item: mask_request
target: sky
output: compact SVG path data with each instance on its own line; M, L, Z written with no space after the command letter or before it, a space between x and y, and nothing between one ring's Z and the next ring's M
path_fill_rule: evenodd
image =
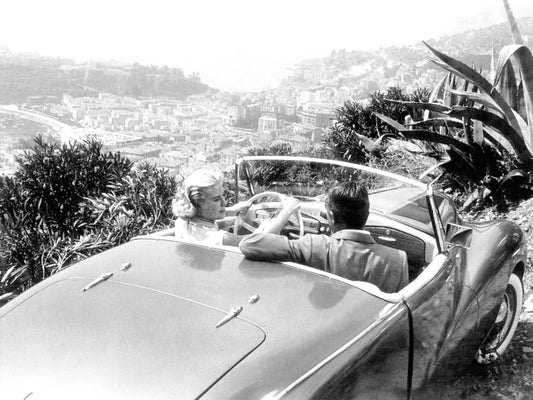
M145 65L165 65L182 69L187 74L198 73L204 83L221 90L230 91L255 91L277 86L279 79L288 76L290 67L306 59L326 56L337 49L356 50L373 49L386 46L412 44L442 36L507 21L502 0L369 0L270 0L266 1L248 0L90 0L2 0L0 16L0 46L6 46L13 52L34 52L44 55L70 58L81 62L91 59L114 60L129 63L138 62ZM533 16L533 0L509 0L515 18Z

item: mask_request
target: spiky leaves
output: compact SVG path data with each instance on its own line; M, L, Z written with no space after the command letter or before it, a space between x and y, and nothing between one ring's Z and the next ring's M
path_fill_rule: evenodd
M495 87L504 93L510 93L507 101L516 103L515 111L518 115L516 117L519 124L520 130L530 149L533 149L533 56L530 50L526 46L520 45L508 45L501 49L496 66L495 81ZM514 83L516 88L514 92L508 87Z
M409 129L380 115L377 116L405 138L414 139L427 143L437 143L446 146L440 150L447 152L448 160L443 162L443 155L438 153L432 154L448 172L467 177L476 184L485 187L478 193L488 193L495 196L504 189L508 191L514 186L520 186L525 180L525 173L516 166L532 171L533 167L533 57L530 50L524 46L512 45L503 48L497 62L493 62L493 69L490 74L492 83L479 72L459 61L427 45L429 49L435 57L433 61L448 72L431 94L429 103L419 102L403 103L406 106L424 110L424 119L410 124ZM454 164L460 167L455 169Z
M524 126L518 123L517 115L500 91L479 73L465 64L457 60L438 51L426 43L429 50L438 58L433 60L438 65L450 72L471 83L490 98L491 102L503 116L507 123L511 128L508 132L507 137L512 144L516 152L518 157L523 164L529 167L533 166L531 146L528 133L527 140L523 130ZM496 76L496 80L502 72L498 72L506 66L506 62L500 63L499 61ZM508 79L506 84L510 85L512 81ZM512 91L511 87L508 91ZM530 58L532 53L529 53Z

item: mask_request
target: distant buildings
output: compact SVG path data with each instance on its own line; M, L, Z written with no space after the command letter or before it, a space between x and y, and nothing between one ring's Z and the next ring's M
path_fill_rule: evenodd
M313 127L324 128L331 126L334 118L335 118L335 114L328 109L310 108L306 110L302 110L298 112L298 116L303 124L313 125Z
M260 117L258 121L258 131L261 132L272 131L277 129L278 127L277 125L278 121L276 117L272 114L265 114Z

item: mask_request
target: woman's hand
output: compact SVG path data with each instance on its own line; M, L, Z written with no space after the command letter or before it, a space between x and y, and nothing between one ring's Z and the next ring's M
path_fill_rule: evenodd
M216 225L217 229L221 229L226 230L230 227L233 226L237 216L244 218L248 211L251 205L251 203L247 201L243 201L231 206L226 208L226 217L222 219L216 221Z
M244 216L247 212L251 205L251 203L247 201L244 201L237 203L232 206L228 207L226 207L226 214L229 216L236 216L237 214L241 214L241 216Z

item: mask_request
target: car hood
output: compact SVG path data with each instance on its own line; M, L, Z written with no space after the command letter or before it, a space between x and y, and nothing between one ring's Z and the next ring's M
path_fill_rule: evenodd
M160 239L145 238L128 243L83 261L40 283L0 309L0 398L24 398L32 392L42 398L80 397L95 398L196 398L209 390L209 398L242 398L280 390L373 324L390 304L383 299L343 282L291 265L251 262L238 252ZM219 323L235 308L242 308L242 312L217 328ZM110 277L84 291L95 278L110 273Z
M33 295L31 301L26 301L0 319L0 398L24 399L31 392L40 399L74 398L106 398L111 394L120 393L120 398L196 398L263 341L265 336L261 329L241 319L236 319L220 328L214 328L224 317L226 312L183 298L118 282L106 282L106 291L96 287L84 293L82 288L89 283L90 279L69 279L58 281Z

